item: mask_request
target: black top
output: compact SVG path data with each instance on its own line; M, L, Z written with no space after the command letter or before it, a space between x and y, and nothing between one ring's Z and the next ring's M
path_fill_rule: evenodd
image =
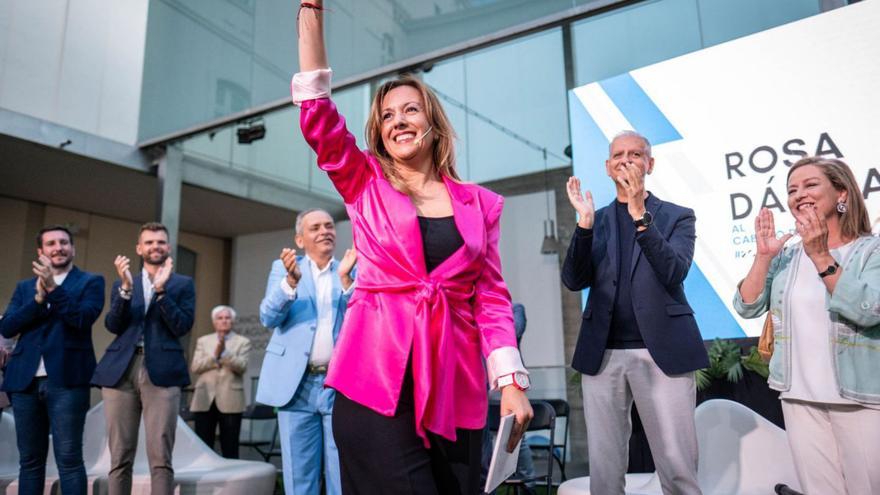
M632 265L632 256L635 240L636 228L629 212L627 203L615 202L615 213L617 222L619 259L617 289L608 338L607 347L613 349L634 349L646 347L640 332L633 308L631 271Z
M463 245L463 241L452 216L444 217L426 217L418 216L422 238L425 263L427 272L430 272L455 252Z

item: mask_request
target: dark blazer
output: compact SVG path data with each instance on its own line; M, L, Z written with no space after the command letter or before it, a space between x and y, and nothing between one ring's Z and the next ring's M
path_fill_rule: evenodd
M47 295L45 302L41 305L34 300L36 292L36 277L18 283L10 303L0 323L0 333L7 338L20 337L6 368L2 390L9 392L22 392L32 382L42 355L50 384L57 386L72 387L87 386L95 368L95 357L91 334L92 326L104 308L104 280L102 276L82 271L74 266L62 284Z
M695 216L693 210L660 200L651 194L646 201L646 209L654 215L654 223L642 232L637 232L632 254L631 273L618 274L618 226L613 203L597 211L593 229L575 228L562 271L563 283L572 291L590 288L572 364L574 369L593 376L599 371L609 334L618 277L631 276L634 313L648 351L661 370L668 374L678 374L708 367L708 357L691 308L685 296L683 284L693 259L695 238Z
M139 335L143 332L144 344L144 362L151 382L155 385L165 387L190 385L188 368L183 349L178 339L191 331L194 319L195 295L193 279L173 273L165 285L165 296L157 301L155 293L146 314L144 308L142 277L139 273L133 277L133 291L131 299L124 299L119 294L120 280L115 282L112 289L110 308L105 318L105 326L111 332L117 335L98 364L91 383L103 387L114 387L120 381L134 354Z

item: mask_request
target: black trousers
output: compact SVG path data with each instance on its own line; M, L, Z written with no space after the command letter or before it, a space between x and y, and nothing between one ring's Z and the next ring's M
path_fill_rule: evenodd
M395 416L387 417L355 402L337 392L332 416L334 436L339 454L342 491L344 495L406 495L410 494L447 495L474 495L483 493L480 485L481 451L483 430L458 429L456 443L429 433L431 448L426 449L421 438L416 434L412 374L408 369Z
M216 436L216 430L219 423L221 450L222 456L231 459L239 459L239 440L242 418L242 413L221 413L213 401L208 412L194 412L195 430L198 436L209 446L213 449Z

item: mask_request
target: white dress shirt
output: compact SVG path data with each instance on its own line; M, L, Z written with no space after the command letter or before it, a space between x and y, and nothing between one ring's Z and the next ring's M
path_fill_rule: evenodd
M147 271L143 269L142 274L142 281L144 301L144 309L145 315L148 310L154 291L154 287L152 282Z
M316 331L310 352L309 364L315 366L327 365L332 355L334 343L333 338L333 330L334 322L332 293L333 285L333 277L338 276L329 269L336 259L331 259L323 269L319 269L314 261L304 255L303 262L307 264L315 286L315 299L317 312ZM292 301L296 296L296 289L290 287L285 276L281 281L280 286ZM343 294L348 294L354 287L353 283Z

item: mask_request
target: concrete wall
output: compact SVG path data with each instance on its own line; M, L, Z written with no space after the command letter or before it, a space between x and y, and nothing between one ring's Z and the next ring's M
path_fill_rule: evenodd
M539 254L543 238L543 223L547 216L547 196L542 192L505 196L505 205L502 217L500 246L503 274L514 302L525 304L527 319L527 328L521 343L521 351L524 361L532 376L534 397L566 398L565 363L559 266L556 256ZM555 196L550 191L550 216L555 219Z
M105 1L101 0L4 0L0 5L0 107L127 144L134 144L137 138L147 18L148 0Z
M0 252L5 253L0 259L0 307L5 310L18 281L32 276L29 267L36 255L35 236L42 226L52 224L67 225L74 233L76 254L75 263L80 269L103 275L106 283L105 298L105 311L94 325L93 334L96 356L100 359L114 336L104 328L103 318L109 305L110 288L117 277L112 261L119 253L136 259L135 248L140 223L106 217L79 211L0 197L0 226L5 234L0 239ZM190 338L183 343L188 344L187 358L191 358L196 338L213 331L210 319L210 311L215 305L228 303L229 255L229 243L225 240L187 233L180 233L180 244L197 253L195 280L197 294L195 322ZM95 390L92 401L97 401L99 394Z

